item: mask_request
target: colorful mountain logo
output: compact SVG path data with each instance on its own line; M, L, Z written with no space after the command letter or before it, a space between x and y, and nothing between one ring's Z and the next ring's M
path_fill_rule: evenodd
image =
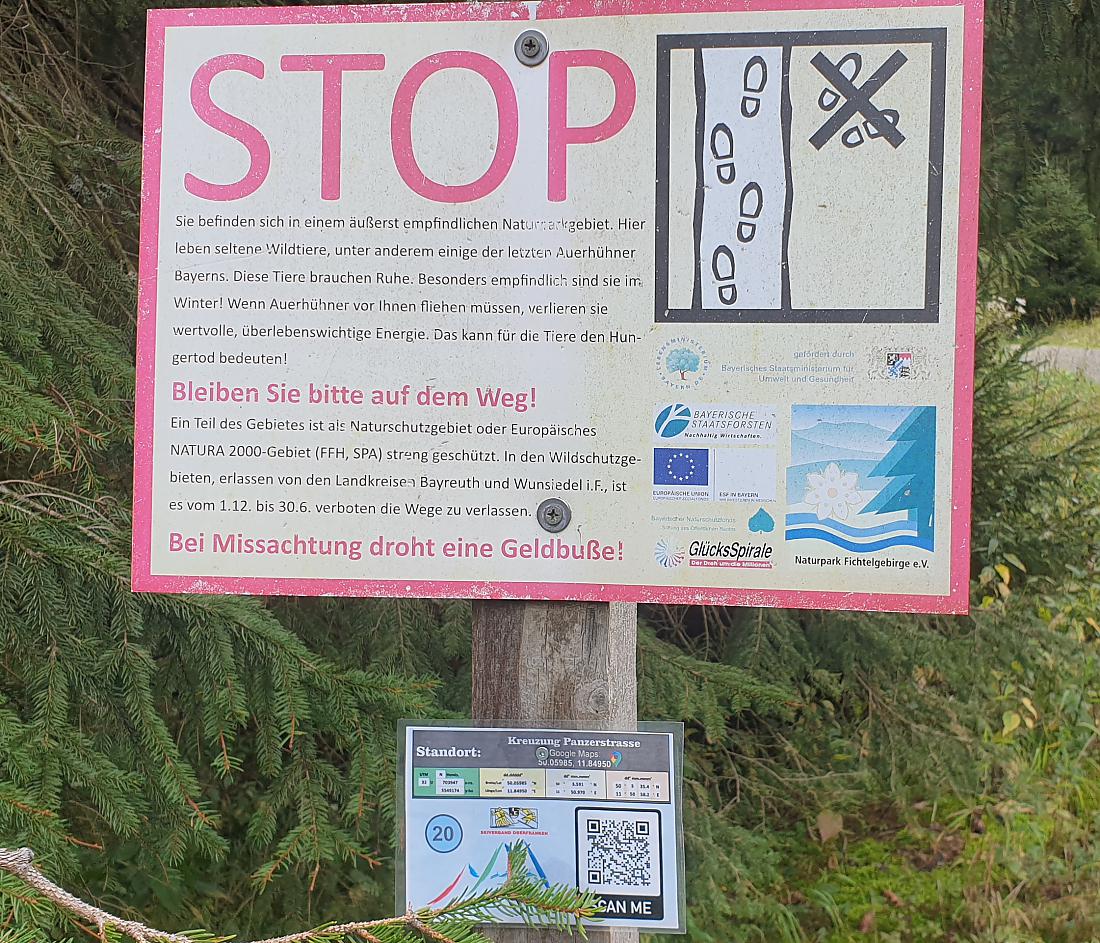
M936 408L931 406L890 407L857 405L793 406L792 410L792 463L787 470L787 507L785 536L788 541L812 539L828 543L854 553L871 553L895 547L911 547L933 551L936 477Z

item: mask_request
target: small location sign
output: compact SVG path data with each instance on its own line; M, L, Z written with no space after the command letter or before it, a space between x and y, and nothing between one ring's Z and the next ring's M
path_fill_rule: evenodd
M966 608L982 10L977 1L828 0L820 10L782 0L549 2L153 10L149 16L141 258L133 584L143 591L623 600L955 612Z
M627 733L569 729L513 729L464 726L409 726L404 727L403 792L401 802L403 865L397 892L397 909L439 907L497 886L507 878L509 851L519 846L525 853L528 876L548 886L566 885L593 892L601 902L600 926L639 927L647 931L681 932L684 928L683 850L680 793L683 726L679 724L640 724L640 731Z

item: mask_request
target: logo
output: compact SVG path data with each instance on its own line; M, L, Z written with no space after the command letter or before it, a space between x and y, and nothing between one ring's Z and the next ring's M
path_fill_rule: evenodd
M708 372L710 363L705 350L698 342L688 337L681 336L671 339L661 346L657 353L656 364L658 374L669 387L680 390L694 389L700 385Z
M654 557L657 564L665 568L673 568L679 566L684 562L685 556L683 549L670 541L663 538L657 541L654 550Z
M613 767L616 767L620 765L622 761L622 753L618 751L613 751L610 755L611 762Z
M684 432L690 424L692 419L692 410L684 404L676 404L667 406L659 412L655 422L655 432L662 438L675 438Z
M769 533L775 530L775 523L774 519L762 506L756 513L751 516L748 522L748 528L751 533Z
M693 567L763 569L772 569L773 547L767 544L750 542L694 540L688 547L688 564Z
M655 448L654 455L653 483L657 485L690 486L707 486L709 482L709 451L705 449L671 449Z
M490 809L490 828L519 828L538 829L538 812L535 808L517 807L496 807Z
M887 352L885 360L886 374L889 379L909 379L911 375L912 362L913 356L911 351L899 351L895 352Z
M882 406L861 404L792 406L791 464L787 468L787 500L784 535L787 541L808 540L822 541L859 556L901 546L933 552L937 503L937 409L933 406Z
M905 349L875 347L871 349L869 373L870 378L894 381L904 381L927 378L929 374L926 353L923 348L912 347Z
M709 444L742 445L775 445L777 433L777 407L772 404L716 403L680 402L657 406L654 410L654 432L657 443L673 440L694 446Z

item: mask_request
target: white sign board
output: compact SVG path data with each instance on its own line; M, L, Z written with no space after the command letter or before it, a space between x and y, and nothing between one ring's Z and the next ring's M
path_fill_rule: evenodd
M133 587L150 591L577 599L958 611L967 608L971 396L982 12L976 2L832 2L817 10L775 1L680 3L602 2L184 10L150 12L142 231Z
M641 731L628 733L567 729L521 729L409 725L405 727L401 807L404 865L398 888L398 911L439 906L501 884L507 876L509 851L518 844L525 851L528 876L549 886L566 885L595 893L601 902L600 926L636 926L649 931L679 932L684 930L683 847L680 805L682 724L641 724Z

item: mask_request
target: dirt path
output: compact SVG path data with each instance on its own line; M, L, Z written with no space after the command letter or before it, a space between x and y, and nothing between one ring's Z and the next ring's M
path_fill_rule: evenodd
M1078 374L1095 383L1100 383L1100 349L1052 346L1039 346L1026 357L1031 362L1061 370Z

